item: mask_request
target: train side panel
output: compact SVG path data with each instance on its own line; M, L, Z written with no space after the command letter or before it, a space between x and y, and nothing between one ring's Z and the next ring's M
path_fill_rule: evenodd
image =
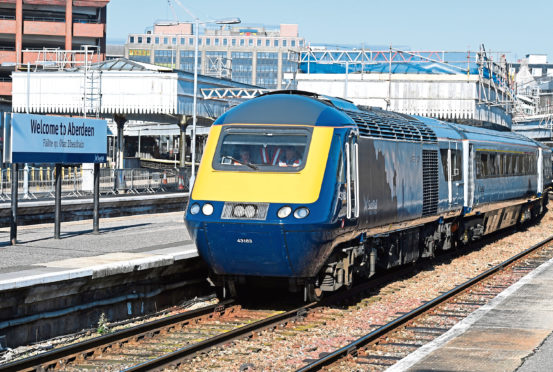
M421 216L422 210L422 146L418 143L387 141L360 137L359 142L360 212L359 223L360 227L368 228L415 219Z

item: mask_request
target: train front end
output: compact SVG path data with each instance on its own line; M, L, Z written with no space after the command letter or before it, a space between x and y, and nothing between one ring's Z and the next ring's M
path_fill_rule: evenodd
M213 277L219 284L227 282L239 283L249 279L274 278L297 279L300 286L303 279L315 276L332 249L333 235L330 231L336 222L336 176L340 160L340 136L335 125L350 124L349 118L330 106L305 96L285 94L275 94L260 97L242 104L224 114L212 126L186 212L186 224L202 258L207 262Z

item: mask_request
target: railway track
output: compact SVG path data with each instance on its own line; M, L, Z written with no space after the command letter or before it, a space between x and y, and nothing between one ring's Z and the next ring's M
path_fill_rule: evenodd
M313 303L288 311L244 309L231 299L218 304L176 315L123 330L0 366L0 371L90 370L115 370L142 371L160 368L235 338L247 336L251 337L265 328L285 323L303 315L318 304Z
M331 323L355 306L371 306L373 297L379 288L403 276L411 276L412 267L389 273L346 292L337 294L320 303L313 303L288 310L270 310L246 309L232 301L224 301L218 304L127 329L1 366L0 371L17 370L37 371L42 370L117 370L138 371L157 370L167 367L185 370L196 368L200 370L207 367L203 364L217 345L229 345L245 339L255 343L256 337L268 329L273 331L275 341L304 335L307 330ZM553 247L548 246L550 239L525 251L416 309L375 330L332 352L322 354L320 359L304 359L300 361L300 371L317 370L321 368L341 370L383 370L426 343L444 333L459 321L490 300L515 281L553 256ZM501 272L508 276L497 276ZM228 368L221 363L222 370ZM252 344L251 349L259 348Z
M477 309L487 303L512 284L553 257L553 236L508 259L434 299L331 353L309 363L297 371L304 372L321 370L331 371L354 370L377 371L386 369L405 357L420 347L445 333L461 320L465 318Z
M107 370L143 371L158 370L165 367L175 367L182 366L182 362L197 354L238 338L251 338L268 328L275 329L304 319L309 315L312 319L321 308L322 303L311 303L286 311L246 309L232 300L227 300L220 303L161 319L67 346L0 366L0 372L4 371ZM388 273L347 293L341 293L328 297L322 304L339 301L346 296L352 296L380 283L391 282L398 273Z

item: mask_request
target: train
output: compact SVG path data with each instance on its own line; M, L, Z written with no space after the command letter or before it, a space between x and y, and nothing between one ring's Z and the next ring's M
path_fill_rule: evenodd
M549 147L519 134L447 122L431 118L404 114L373 107L358 106L348 100L300 91L275 91L244 102L223 114L212 125L185 213L185 224L221 296L236 296L242 286L268 285L287 286L289 291L302 293L306 301L318 300L326 293L350 287L355 280L369 278L379 272L467 244L495 231L523 224L542 215L546 208L547 194L553 183L551 152Z

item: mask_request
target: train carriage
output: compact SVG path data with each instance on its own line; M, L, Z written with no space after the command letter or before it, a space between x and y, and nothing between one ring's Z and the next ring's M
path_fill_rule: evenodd
M462 242L466 243L494 231L537 216L544 210L543 192L551 185L551 150L523 136L448 123L432 119L410 116L373 108L357 107L348 101L304 92L285 91L272 93L246 102L222 115L212 126L186 213L186 224L216 283L235 292L237 284L284 283L293 291L304 288L306 299L317 299L324 291L332 291L351 284L355 275L369 277L377 271L431 256L438 250L446 250Z

